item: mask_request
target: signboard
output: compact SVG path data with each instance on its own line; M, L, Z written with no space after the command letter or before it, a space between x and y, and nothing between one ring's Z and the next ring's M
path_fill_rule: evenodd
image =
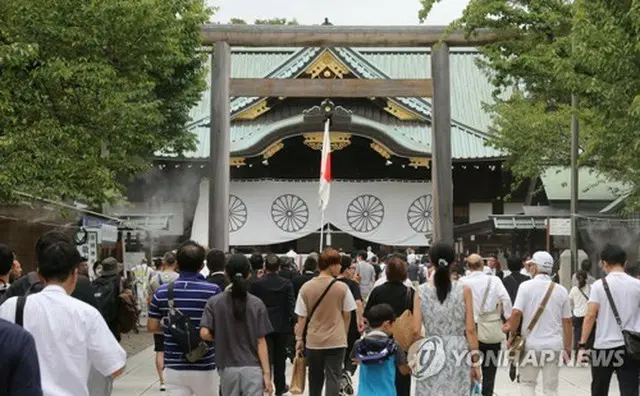
M548 220L549 222L549 235L554 236L571 236L571 219L567 218L552 218Z
M83 244L76 247L81 256L88 259L89 272L92 279L95 278L95 274L93 272L93 264L98 260L99 252L99 238L97 230L87 230L87 241Z
M144 252L125 252L124 255L124 266L126 271L129 271L133 269L136 265L140 264L142 260L146 258L146 253Z
M103 223L101 226L102 235L101 236L101 242L106 243L113 243L117 242L118 236L118 227L116 226Z

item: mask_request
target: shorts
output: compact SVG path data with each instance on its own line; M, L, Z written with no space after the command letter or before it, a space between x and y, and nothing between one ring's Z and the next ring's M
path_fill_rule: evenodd
M153 334L154 344L154 351L157 352L164 352L164 334Z

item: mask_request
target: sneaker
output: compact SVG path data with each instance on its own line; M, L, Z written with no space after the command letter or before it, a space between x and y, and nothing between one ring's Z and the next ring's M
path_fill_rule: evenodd
M166 388L165 384L161 383L160 386L160 391L164 392L165 390L166 392Z
M350 373L347 371L343 371L341 378L341 390L340 395L343 396L353 396L355 393L353 387L352 379Z

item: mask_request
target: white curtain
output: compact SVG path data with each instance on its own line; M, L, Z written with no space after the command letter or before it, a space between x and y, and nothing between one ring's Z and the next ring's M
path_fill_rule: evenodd
M428 244L427 234L431 233L433 215L432 186L430 182L376 181L332 181L330 202L325 212L324 221L358 238L386 245L407 246L423 246ZM298 239L316 231L320 228L321 213L319 208L318 181L282 181L262 180L258 181L232 181L230 187L229 220L230 242L231 246L248 246L276 244ZM209 179L202 179L200 186L200 193L193 224L191 238L204 245L208 244L208 219Z

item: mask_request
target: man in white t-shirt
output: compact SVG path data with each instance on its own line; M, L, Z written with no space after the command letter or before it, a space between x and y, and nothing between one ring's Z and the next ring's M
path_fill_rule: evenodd
M92 366L104 376L114 377L122 373L126 362L126 353L116 340L99 311L88 304L70 296L75 288L77 280L77 266L80 262L81 258L75 246L69 242L62 241L53 243L45 249L37 250L38 274L45 282L45 287L40 293L29 295L24 302L23 309L19 310L19 297L9 298L0 308L0 318L19 324L22 315L22 325L34 338L40 367L43 396L89 396L88 381L90 370Z
M490 273L486 274L483 269L488 267L484 265L483 258L477 254L472 254L465 260L471 273L458 281L467 286L472 290L474 317L475 323L477 324L481 314L493 311L501 304L503 317L508 320L512 313L512 303L509 295L501 280L496 276ZM479 339L479 351L486 357L482 365L482 393L485 395L493 395L498 362L495 357L499 356L499 352L502 346L500 342L491 342ZM506 331L505 327L502 331Z
M529 261L531 274L533 279L522 283L519 288L513 308L510 324L510 340L514 339L521 322L526 351L520 370L521 396L535 396L538 375L542 370L543 386L543 392L545 396L557 396L559 380L559 359L564 352L565 361L571 352L572 332L571 314L567 290L559 284L555 284L551 278L554 262L553 258L547 251L537 251ZM528 328L550 287L552 290L543 312L531 332Z
M591 354L591 364L592 378L591 391L592 395L608 395L610 382L613 372L618 376L620 396L638 396L640 363L626 354L622 329L640 332L640 280L632 277L625 273L624 269L627 259L626 253L619 245L606 244L600 255L600 265L603 271L607 274L605 278L598 280L592 285L581 337L578 347L582 354L595 324L596 324L594 348ZM620 325L614 314L607 291L607 287L614 303L620 319Z

